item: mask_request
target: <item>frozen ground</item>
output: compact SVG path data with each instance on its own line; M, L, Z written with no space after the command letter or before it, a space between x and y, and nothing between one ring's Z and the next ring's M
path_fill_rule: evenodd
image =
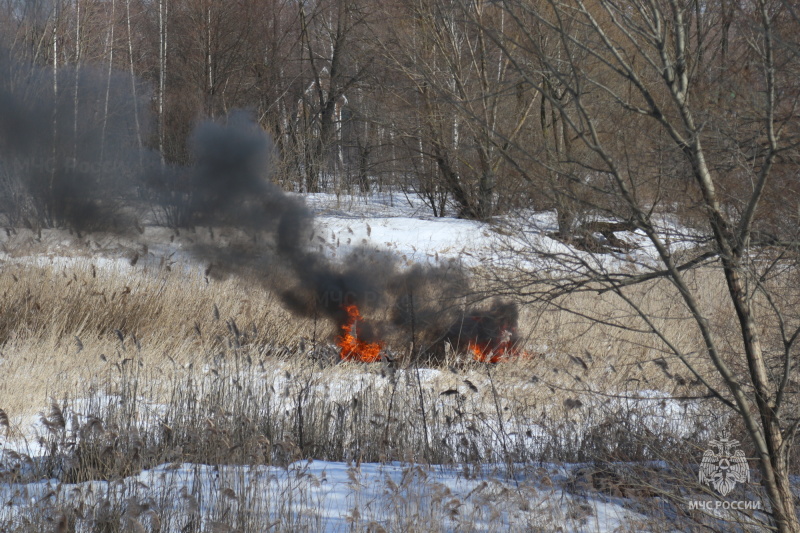
M617 531L645 523L646 517L623 507L621 499L609 498L600 499L575 496L557 487L569 478L570 467L541 465L541 479L534 483L529 480L500 481L489 475L467 479L459 472L447 468L392 464L348 464L319 461L304 461L281 467L216 467L192 464L173 464L163 465L115 482L95 481L76 484L61 484L54 480L33 483L0 485L0 496L6 504L0 514L7 521L13 521L14 514L36 513L45 501L80 496L85 509L93 509L105 500L135 502L139 511L120 518L121 523L148 525L157 507L161 523L168 516L170 531L177 531L192 519L199 520L203 531L220 531L223 524L230 524L245 512L249 520L264 524L264 532L276 525L296 524L298 529L323 532L341 532L380 527L386 530L503 531L559 530L564 531ZM92 531L93 518L77 519L75 531ZM246 499L250 502L247 510L237 503Z
M516 220L501 220L491 223L447 217L435 218L419 198L399 194L375 194L369 197L339 196L321 193L303 196L315 215L314 246L333 259L343 259L356 248L363 247L395 253L398 260L407 264L458 260L468 266L495 264L541 269L554 268L564 255L574 254L575 250L551 236L558 229L554 212L533 212L521 214ZM98 267L126 269L131 263L151 267L180 264L190 268L202 268L189 252L194 244L212 238L224 244L227 237L224 231L212 235L206 228L177 233L162 227L146 226L141 234L122 236L99 234L80 236L62 231L44 230L39 233L24 229L0 235L0 260L20 260L59 265L73 262L77 257L90 258ZM578 253L578 257L589 267L601 270L614 270L624 267L652 268L657 259L654 250L642 233L638 231L617 234L632 247L625 253L598 254ZM682 242L673 234L670 245L675 249L693 247L691 242ZM676 233L678 228L674 221L664 219L663 224L665 233ZM503 227L509 223L523 232L514 237ZM534 249L541 254L529 254Z
M201 520L203 531L230 531L219 524L230 523L231 517L222 513L256 513L264 522L264 531L278 522L305 524L308 531L349 531L353 529L417 530L424 526L442 531L595 531L646 530L647 517L632 510L635 502L621 498L580 495L580 491L565 490L579 465L541 465L535 477L511 479L488 466L468 474L457 470L411 464L351 464L315 461L294 463L281 467L211 466L196 464L166 464L114 482L96 481L70 485L51 480L30 480L26 483L3 482L0 470L0 522L43 511L46 504L82 495L87 506L96 505L104 498L139 502L140 512L119 520L138 521L154 532L151 510L157 508L173 516L172 526L161 531L179 531L191 520ZM305 197L316 215L316 245L331 258L344 258L354 248L365 246L396 253L399 260L410 264L457 260L473 266L493 261L515 261L514 255L502 252L503 245L528 246L532 243L550 255L574 252L561 242L548 236L556 229L554 213L532 213L527 218L527 236L516 243L490 224L453 218L434 218L418 199L401 195L339 198L322 194ZM96 235L82 237L44 230L40 236L28 230L2 235L0 260L65 266L76 261L89 261L100 270L113 270L134 276L143 269L180 265L201 276L204 268L186 252L202 230L175 235L165 228L147 227L142 235L124 238ZM584 410L597 409L598 417L585 419L591 424L603 422L601 412L638 412L631 420L652 430L683 434L682 419L693 406L666 400L656 405L659 391L645 391L640 399L611 399L602 406L585 403ZM5 455L24 454L34 462L45 453L37 444L37 437L45 432L36 418L23 425L23 438L5 438L0 432L0 449ZM626 257L609 255L597 262L597 268L613 268L627 262L647 266L654 256L639 233L629 233L624 237L636 247ZM356 382L319 385L330 401L349 402L348 395L376 376L356 378ZM534 446L543 429L533 423L519 431L527 446ZM76 531L93 531L90 519L76 523ZM437 379L436 371L425 370L420 380L427 382ZM501 435L501 429L484 420L488 434ZM161 406L153 404L144 416L157 416ZM274 376L275 388L290 386ZM249 510L239 506L243 501L256 502ZM541 259L544 268L551 259Z

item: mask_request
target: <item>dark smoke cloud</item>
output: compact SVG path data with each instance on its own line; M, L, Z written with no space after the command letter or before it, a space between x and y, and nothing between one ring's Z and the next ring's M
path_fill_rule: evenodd
M32 226L57 225L81 230L101 230L111 226L120 231L129 225L130 218L120 206L137 186L138 173L148 164L147 157L152 155L136 150L136 105L146 106L146 99L141 96L138 102L133 98L130 79L115 73L110 76L94 69L63 67L58 70L58 92L54 93L53 70L17 61L8 51L0 50L0 212L10 226L21 223ZM147 134L147 121L141 120L138 127L143 136ZM140 86L139 94L147 94Z
M395 255L368 248L357 248L341 261L334 261L312 248L314 235L314 216L301 198L288 195L267 180L273 148L268 136L252 119L249 113L237 110L223 123L208 121L199 124L192 137L191 146L196 165L189 173L190 192L188 215L192 223L208 226L229 226L258 235L261 246L248 245L232 253L227 249L207 245L193 249L196 255L215 264L220 272L233 272L242 270L280 272L282 276L267 276L264 282L281 297L287 308L302 316L320 316L341 324L347 316L344 306L356 304L361 310L400 309L405 307L401 294L419 292L420 310L430 306L429 292L422 288L434 273L444 269L418 267L409 271L401 268ZM376 324L371 332L363 327L360 334L366 340L376 340L386 334L388 328L409 324L408 320ZM448 270L462 272L458 266L452 266ZM420 324L425 324L426 317L420 316Z
M207 245L194 250L198 256L213 263L222 271L279 271L284 275L267 277L264 282L280 296L287 308L299 315L308 317L319 316L340 324L348 317L344 306L356 304L362 311L392 310L390 319L359 330L362 340L376 341L397 330L418 333L420 342L426 344L435 340L430 331L445 332L449 325L445 308L453 310L469 288L468 277L458 263L435 267L418 265L410 269L401 267L396 255L367 248L358 248L340 261L333 261L311 247L314 235L314 216L301 198L290 196L267 180L273 148L268 136L252 119L249 113L238 111L229 116L225 124L209 121L199 124L192 137L192 152L197 163L190 173L191 196L189 214L193 223L211 226L227 225L259 234L262 247L249 246L234 252Z
M460 349L465 349L470 342L486 348L489 351L495 351L503 345L516 346L520 341L517 329L518 317L518 310L515 304L501 300L495 300L486 308L472 309L456 322L451 325L446 337L449 342Z
M301 198L286 194L269 180L274 149L269 137L247 111L235 111L223 120L199 122L189 141L194 164L188 167L162 165L156 153L138 148L136 112L140 113L138 129L145 140L150 119L146 119L147 97L134 101L129 77L86 69L59 69L59 95L53 96L51 70L16 62L7 54L0 54L0 212L7 224L52 225L82 230L132 234L132 228L148 221L134 221L134 213L148 206L164 222L176 227L226 228L239 239L195 245L190 252L209 265L215 275L252 274L280 297L288 309L301 316L326 318L338 325L346 319L345 305L358 305L362 312L387 315L385 320L373 320L371 329L364 326L358 332L363 341L382 340L391 335L412 337L417 347L430 347L455 334L453 323L469 292L469 276L457 263L434 266L401 267L395 255L361 247L338 262L313 249L314 216ZM495 328L492 321L480 321L481 331L470 331L469 335L490 335ZM502 311L503 319L511 318L511 309ZM478 321L466 321L476 327Z

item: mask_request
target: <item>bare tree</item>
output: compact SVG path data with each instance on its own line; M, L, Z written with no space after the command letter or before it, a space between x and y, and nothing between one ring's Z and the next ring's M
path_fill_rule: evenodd
M127 43L129 60L128 64L130 73L131 89L132 98L135 106L134 115L136 126L136 136L139 149L143 148L142 128L140 123L139 112L137 105L137 81L135 71L134 44L134 36L132 28L131 0L126 0L125 6L126 10Z
M385 55L407 81L395 91L394 99L407 105L395 108L407 117L393 121L399 137L405 141L404 148L417 151L420 158L430 160L437 171L436 178L421 175L417 188L439 215L443 211L436 205L437 189L445 192L461 217L488 219L494 215L498 204L515 194L512 176L519 174L503 154L510 140L519 141L535 114L535 92L522 95L508 71L509 62L495 42L487 36L487 28L504 28L505 12L487 2L420 2L412 0L398 3L398 8L410 22L393 29L391 38L386 39ZM417 172L425 170L426 164L416 164Z
M158 70L159 74L158 81L158 100L157 104L158 112L158 147L161 158L162 166L164 163L165 139L165 102L167 71L168 31L168 21L169 5L168 0L158 0L158 50L159 66Z
M584 247L552 252L521 236L514 251L550 268L521 271L522 276L507 288L535 300L552 301L574 290L614 294L637 316L636 331L652 338L676 357L715 398L741 421L757 458L774 528L784 532L800 532L789 476L792 447L800 427L797 340L800 336L799 295L795 287L800 261L796 214L784 206L794 198L779 199L790 174L796 174L798 128L795 115L800 95L797 26L779 0L756 0L719 6L684 0L643 0L591 2L580 0L545 0L539 3L504 0L503 5L512 31L493 28L494 38L526 85L538 91L564 128L563 136L576 147L555 151L559 160L544 157L539 163L543 172L556 172L570 183L571 198L595 218L586 227L591 238ZM636 291L661 279L682 302L683 315L700 341L699 348L682 342L642 305ZM724 286L725 301L711 304L702 298L702 284L717 280ZM510 139L512 159L530 159L530 149ZM594 316L591 309L572 309L607 325L625 327L613 317ZM730 313L732 330L719 327L716 313ZM650 252L633 249L634 234L647 241ZM617 234L628 229L628 242ZM609 254L609 261L589 251Z
M114 46L115 44L114 31L116 20L116 0L112 0L107 26L106 53L108 58L107 75L104 102L104 108L102 126L100 153L100 158L101 164L104 160L105 152L106 132L108 127L110 95L114 57Z
M316 3L309 9L309 3L301 2L299 6L302 53L307 70L308 82L299 100L297 139L303 158L302 165L305 176L305 189L310 192L319 192L321 185L320 180L323 170L331 168L328 164L333 154L335 166L338 158L330 150L337 145L337 128L341 127L341 111L346 99L346 93L360 81L371 61L355 61L359 45L359 34L365 27L369 11L360 3L342 0L332 0Z

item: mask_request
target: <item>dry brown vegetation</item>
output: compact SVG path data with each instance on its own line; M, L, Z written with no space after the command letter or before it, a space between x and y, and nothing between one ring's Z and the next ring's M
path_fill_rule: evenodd
M87 257L73 257L47 264L46 258L37 263L29 258L6 263L0 273L0 306L5 310L0 327L4 370L0 383L0 390L7 412L22 413L38 409L45 398L57 396L98 375L101 370L132 358L151 369L206 365L218 352L237 347L245 350L256 363L275 358L297 361L323 358L328 365L335 359L331 342L336 325L292 316L273 295L252 281L233 277L223 280L206 277L200 268L183 265L166 269L155 264L130 267L123 261L97 261ZM499 379L528 380L535 376L566 391L591 386L602 392L630 390L630 382L638 380L637 388L657 389L680 395L692 393L691 379L660 345L633 330L638 320L625 312L612 293L600 297L581 292L558 301L561 309L524 305L520 322L528 356L494 369ZM660 292L658 283L641 289L655 315L681 333L683 326L680 304L669 289ZM629 323L631 330L605 326L568 310L585 309L607 317L609 322ZM464 355L450 353L445 364L464 368ZM700 341L687 329L678 336L689 346ZM714 305L716 288L708 287L707 301ZM719 312L720 328L729 326Z
M535 471L542 461L589 463L549 490L565 490L574 498L565 517L555 495L536 504L552 517L545 528L593 522L591 497L623 497L654 522L630 527L657 530L665 508L679 509L694 487L694 469L709 435L727 424L712 402L694 398L704 395L691 376L648 335L635 332L636 317L626 315L613 294L594 295L576 292L558 302L564 307L523 305L520 322L526 355L508 363L488 365L468 361L465 355L448 352L446 361L431 369L419 358L402 358L393 365L341 363L331 342L335 326L292 317L255 279L206 277L200 268L151 260L129 266L128 261L78 257L48 259L43 255L8 258L0 272L2 367L0 389L8 442L28 438L27 453L3 456L5 484L57 477L62 483L134 479L127 477L163 464L262 465L286 469L287 483L262 492L242 481L247 475L233 469L226 476L240 477L240 501L263 508L280 496L311 501L314 481L295 472L303 459L360 462L451 465L469 479L493 469L498 479L524 475L532 484L518 488L520 501L531 501L544 473ZM125 499L118 494L80 500L93 512L87 515L59 488L47 506L27 509L24 523L8 514L6 526L32 531L64 521L72 527L117 531L136 521L149 531L202 527L189 506L174 507L186 478L170 481L171 497L131 486ZM699 342L683 324L686 317L671 290L660 281L641 289L642 302L689 347ZM380 524L434 531L446 530L447 509L434 507L424 526L401 515L421 501L403 496L380 503L387 518ZM218 492L206 497L215 515L203 518L245 531L259 531L260 518L238 514L221 481ZM315 519L296 515L283 506L275 518L278 530L314 529ZM473 512L490 514L510 504L501 486ZM573 310L589 309L628 329L601 324ZM715 306L717 287L707 283L703 299ZM436 486L425 484L416 498L435 497ZM730 327L727 313L718 310L719 328ZM662 507L646 510L650 499L659 497ZM141 504L137 512L127 511L131 498ZM679 425L672 405L684 406ZM41 419L37 436L26 425ZM685 513L675 520L705 520ZM352 523L371 531L367 520ZM621 462L639 463L632 471ZM650 399L635 400L640 390ZM293 483L292 474L307 481Z
M27 240L0 268L0 432L16 440L40 410L42 462L18 454L4 474L76 480L120 478L160 463L193 462L286 465L298 458L458 464L468 473L479 464L499 463L510 478L537 460L590 461L612 469L585 473L569 487L651 499L663 489L645 474L616 472L620 461L662 460L669 472L649 475L671 480L671 516L683 517L678 504L704 441L721 426L731 429L759 470L748 488L771 507L763 522L778 531L798 533L797 500L790 476L797 474L800 400L797 194L800 13L786 0L723 1L655 0L626 2L502 0L498 2L320 0L315 2L158 0L5 2L0 16L0 219L10 240ZM329 322L344 302L333 302L327 319L314 318L329 293L300 276L293 308L311 318L292 317L278 303L279 273L261 284L263 250L244 250L263 236L298 274L317 257L305 254L312 220L302 204L282 195L278 187L299 192L398 192L419 197L433 213L493 222L549 209L556 219L547 236L566 246L538 247L526 222L508 233L522 245L505 249L523 269L474 272L489 301L500 293L522 305L523 354L506 364L485 367L446 347L438 332L453 322L449 313L432 312L442 323L430 337L414 332L425 296L435 301L435 286L405 291L404 302L375 312L374 320L409 319L383 338L392 361L372 366L341 364L331 343L338 326ZM215 240L201 267L156 258L143 244L152 225L176 233L236 227L237 238ZM132 268L94 259L109 249L85 236L101 229L142 240L123 251ZM94 520L94 529L162 529L145 510ZM78 529L79 512L49 510L28 528ZM685 409L681 430L641 421L677 405ZM189 519L164 529L242 529L216 517L213 526ZM41 258L44 237L65 240L51 264ZM353 278L360 281L376 271L367 260ZM314 529L283 516L280 528ZM619 237L636 232L646 251ZM471 318L464 292L455 307ZM337 278L340 265L331 265L322 278ZM392 522L397 529L425 527Z
M65 266L37 266L33 264L5 264L1 275L3 319L0 331L3 347L3 375L0 391L10 412L32 408L42 397L61 395L60 387L70 388L95 376L107 366L135 357L144 364L154 367L200 363L210 354L227 347L233 329L238 330L235 340L242 345L256 346L263 357L295 350L304 332L314 331L302 320L291 320L270 294L239 280L208 280L199 272L188 275L176 270L130 269L124 262L109 269L98 267L89 259L67 259Z

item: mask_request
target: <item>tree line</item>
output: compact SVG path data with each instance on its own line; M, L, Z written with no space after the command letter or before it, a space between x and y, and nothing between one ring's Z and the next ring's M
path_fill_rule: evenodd
M500 48L479 24L502 24L502 11L479 4L466 8L463 2L328 0L315 1L253 0L218 2L207 0L7 0L2 3L0 22L2 45L17 59L51 70L50 91L57 100L68 100L73 91L78 115L79 70L89 68L124 88L120 75L127 75L129 99L134 105L134 143L157 152L165 164L191 164L189 141L193 127L200 119L224 117L231 109L247 108L273 137L278 155L275 177L288 188L304 192L337 191L369 192L397 188L424 198L435 216L455 213L463 217L486 219L518 202L525 189L520 173L503 155L506 134L521 141L534 123L534 93L515 82ZM100 120L113 120L114 109L102 108ZM72 119L65 103L61 119L64 128Z
M497 281L517 297L558 304L560 297L573 292L611 293L628 307L637 327L583 308L572 310L599 323L643 335L685 367L712 397L741 421L759 466L771 526L778 531L800 532L791 480L800 432L797 341L800 336L797 275L800 256L800 152L800 10L789 0L287 0L3 0L0 4L0 112L0 211L11 223L58 225L106 205L80 203L81 192L138 168L178 169L200 158L193 127L203 120L223 120L232 110L245 108L274 141L273 179L289 190L350 192L403 191L423 198L434 214L486 220L516 208L555 211L553 236L575 246L541 249L537 231L520 231L510 241L510 252L549 269L520 267L519 277ZM180 210L190 182L178 171L144 173L153 177L140 194L160 195L158 217L171 226L191 223ZM675 338L641 302L637 292L660 280L670 287L677 311L666 318L682 325ZM654 251L650 261L632 253L633 245L616 234L635 231ZM700 289L711 278L726 288L720 301L707 302ZM586 252L613 253L620 270ZM19 173L27 176L28 195L15 179ZM8 165L11 150L21 162L16 167ZM124 179L117 187L136 187Z
M233 3L202 0L3 0L0 12L2 44L15 58L51 70L51 92L57 100L75 99L72 115L79 115L80 69L94 68L98 92L103 93L104 80L128 91L133 110L134 144L157 152L165 164L191 164L190 134L201 119L219 119L238 107L250 110L260 125L273 136L277 153L274 177L287 188L305 192L399 190L422 197L436 217L448 214L484 220L518 206L557 211L559 234L570 238L585 225L585 198L597 199L606 189L592 164L578 170L575 163L584 148L570 129L575 101L566 70L549 68L552 56L567 66L572 52L587 60L581 66L601 73L604 61L591 50L563 50L550 3L471 0L387 0L375 3L364 0L241 0ZM694 25L687 35L693 51L684 66L709 118L741 114L753 105L754 88L763 82L753 41L753 11L725 0L681 2ZM641 123L641 117L607 105L596 127L598 136L647 146L643 155L627 162L641 192L653 196L665 191L687 197L697 193L688 177L690 172L663 133ZM635 79L618 77L582 86L583 100L605 106L607 96L633 91ZM714 149L730 151L730 195L737 193L736 161L757 155L741 151L732 132L719 130ZM635 63L650 59L620 41L621 50ZM97 121L113 121L115 110L104 106ZM61 127L72 119L65 103ZM797 21L785 14L787 33ZM622 136L622 124L635 138ZM684 202L675 202L674 211L681 211ZM780 166L789 156L772 161ZM589 9L602 13L599 3ZM740 128L735 135L751 135Z

